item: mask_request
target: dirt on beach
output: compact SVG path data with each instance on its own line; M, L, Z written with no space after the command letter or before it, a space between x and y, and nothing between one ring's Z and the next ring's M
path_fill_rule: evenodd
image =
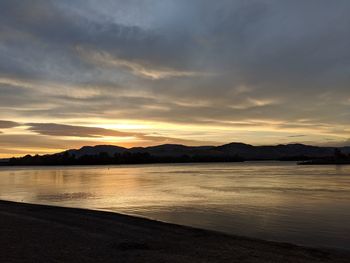
M115 262L207 262L289 262L293 263L304 262L350 262L350 253L328 250L307 248L288 244L251 239L171 224L164 223L136 217L107 212L79 209L27 204L4 201L0 201L0 262L66 262Z

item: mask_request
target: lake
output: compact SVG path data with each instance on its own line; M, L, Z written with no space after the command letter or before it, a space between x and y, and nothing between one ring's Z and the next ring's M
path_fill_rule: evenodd
M311 246L350 249L350 166L298 166L291 162L248 162L244 163L172 164L109 166L38 167L0 167L0 199L33 203L86 208L124 213L174 223L214 230L239 235L270 240L289 242Z

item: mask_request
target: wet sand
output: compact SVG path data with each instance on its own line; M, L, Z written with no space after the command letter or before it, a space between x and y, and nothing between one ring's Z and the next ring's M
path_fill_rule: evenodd
M252 239L171 224L114 213L79 209L27 204L4 201L0 201L0 262L120 262L238 262L332 262L350 262L350 252L344 252L332 250L307 248L289 244Z

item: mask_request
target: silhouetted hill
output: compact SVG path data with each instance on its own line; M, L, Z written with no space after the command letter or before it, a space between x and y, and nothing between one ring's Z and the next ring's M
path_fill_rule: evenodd
M9 159L7 158L3 158L1 159L0 160L0 165L4 163L8 163Z
M131 148L130 151L133 152L146 152L152 155L161 156L172 156L193 155L216 155L214 154L220 155L220 152L214 151L215 147L213 146L188 146L176 144L165 144L161 145L148 147L139 147Z
M294 160L296 161L309 160L332 157L337 150L347 155L350 153L350 147L342 147L338 148L332 147L323 147L298 144L294 144L267 146L255 146L247 144L235 142L219 146L188 146L176 144L169 144L147 147L140 147L126 148L117 146L109 145L85 146L79 149L72 149L57 154L38 156L40 155L32 156L28 155L21 158L11 158L7 164L14 165L58 165L81 164L116 164L151 163L184 162L231 162L247 160Z
M344 146L346 147L341 147L339 148L343 153L350 154L350 146Z
M310 158L325 157L333 154L335 147L324 147L312 146L300 144L293 144L270 146L254 146L246 144L240 143L231 143L216 147L217 150L224 152L228 154L233 154L241 156L244 158L249 159L269 160L274 159L285 159L301 157Z
M101 153L106 153L111 156L125 152L134 153L147 153L156 156L169 156L198 155L205 156L224 155L235 156L237 155L246 159L257 159L266 160L286 158L302 156L313 158L329 156L333 154L335 147L323 147L298 144L294 144L267 146L255 146L247 144L234 142L232 143L226 144L219 146L188 146L177 144L166 144L148 147L140 147L126 148L117 146L109 145L85 146L79 149L65 151L71 154L73 154L77 157L88 155L97 155ZM350 153L350 147L340 147L341 151L345 153Z
M348 147L344 147L341 149L334 149L333 155L325 157L315 158L310 160L302 161L304 162L300 162L297 164L306 165L325 165L332 164L339 165L346 164L350 164L350 154L345 152L346 151Z
M67 152L67 153L72 155L73 153L75 156L76 157L80 157L86 155L97 155L101 153L106 153L111 156L115 155L117 153L122 153L128 151L128 149L123 147L116 146L110 145L99 145L95 146L84 146L81 148L77 150L75 149L65 151Z

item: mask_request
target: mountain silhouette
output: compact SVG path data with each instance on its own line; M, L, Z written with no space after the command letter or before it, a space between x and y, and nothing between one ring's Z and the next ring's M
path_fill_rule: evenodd
M112 156L117 153L122 153L126 152L135 153L147 153L156 156L180 156L184 155L221 156L239 156L246 159L268 160L279 159L303 156L311 158L324 157L332 155L336 147L323 147L300 144L292 144L269 146L255 146L247 144L234 142L232 143L226 144L219 146L188 146L177 144L166 144L148 147L141 147L125 148L117 146L109 145L85 146L79 149L65 151L71 154L75 154L77 157L85 155L97 155L103 152L107 153ZM345 153L350 153L350 147L341 147L340 150Z
M249 160L281 160L302 161L334 157L334 152L337 151L347 156L350 154L350 147L323 147L300 144L283 144L267 146L255 146L242 143L234 142L218 146L189 146L177 144L168 144L146 147L139 147L127 148L111 145L84 146L79 149L72 149L62 152L54 154L32 156L28 155L18 158L13 158L0 162L0 165L72 165L79 164L83 165L96 164L127 164L150 163L212 162L235 162Z
M67 153L71 155L75 155L76 157L80 157L86 155L97 155L101 153L106 153L111 156L115 155L117 153L122 153L128 151L128 149L123 147L116 146L110 145L98 145L94 146L84 146L81 148L77 150L75 149L68 150L63 153Z

